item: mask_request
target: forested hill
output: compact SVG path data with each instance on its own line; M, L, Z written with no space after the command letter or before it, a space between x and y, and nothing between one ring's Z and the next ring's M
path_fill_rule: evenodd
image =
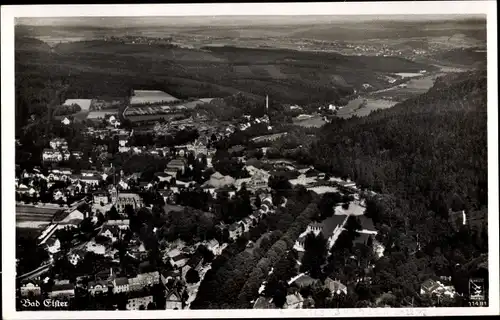
M477 72L452 75L439 79L434 87L419 97L405 101L392 108L376 112L366 117L347 120L339 120L322 128L317 141L307 150L311 163L338 175L351 177L358 183L379 193L376 197L368 200L366 215L372 218L380 232L377 237L386 247L385 258L378 262L372 290L379 292L390 289L401 299L416 297L420 285L426 276L453 275L453 282L459 292L467 293L468 277L476 276L480 266L476 261L470 269L464 262L477 260L481 255L488 253L487 232L487 118L486 73ZM467 213L467 225L454 228L449 219L449 209L455 211L465 209Z
M403 198L416 199L432 208L443 200L446 204L455 192L470 206L477 207L487 204L487 129L486 74L482 72L449 75L439 79L427 93L399 104L390 109L377 111L366 117L347 120L339 120L324 127L317 142L310 147L309 155L316 155L312 161L319 167L327 168L334 173L343 176L349 176L362 185L379 192L395 194Z

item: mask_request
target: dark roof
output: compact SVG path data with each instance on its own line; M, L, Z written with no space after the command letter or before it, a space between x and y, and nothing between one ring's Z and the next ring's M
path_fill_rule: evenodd
M307 275L302 275L302 276L295 280L293 283L295 283L299 286L303 287L304 286L309 286L319 281Z
M363 215L359 215L361 216L356 216L359 218L360 222L361 225L364 230L374 231L376 230L372 219L367 217Z
M188 259L189 257L189 256L183 253L180 253L179 255L172 257L172 260L176 262L184 259Z
M333 216L327 218L320 223L322 227L322 232L325 237L326 238L332 235L334 230L337 226L341 225L346 218L346 216L342 215L331 215Z
M121 278L116 278L115 280L115 284L118 285L125 285L129 283L129 282L128 278L124 277L119 277Z
M203 260L203 256L202 258L201 254L193 254L189 260L188 259L187 265L188 265L193 268L194 268Z
M371 234L361 233L357 233L357 235L353 242L355 244L359 243L366 244L367 244L368 240L372 235Z
M299 172L295 171L280 170L270 171L270 175L275 176L280 176L284 177L288 179L296 179L300 174Z

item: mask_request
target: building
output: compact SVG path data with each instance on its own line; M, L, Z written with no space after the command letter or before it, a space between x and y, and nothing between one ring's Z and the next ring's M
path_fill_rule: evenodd
M333 280L330 278L328 276L325 280L325 287L330 290L331 293L334 294L343 294L347 295L347 287L338 281Z
M88 244L87 242L86 250L89 252L93 252L96 254L100 255L104 255L106 251L106 247L104 245L98 244L94 242L89 242Z
M102 203L104 205L108 204L109 202L108 194L104 191L97 191L93 193L93 202L96 204L100 204Z
M149 286L160 283L160 276L158 271L153 272L140 274L139 273L136 277L128 279L129 283L129 290L132 291L138 291L143 289L144 287Z
M176 177L176 176L179 171L182 175L184 173L187 163L185 159L179 158L177 158L172 160L168 163L164 172L169 175Z
M284 307L286 309L301 309L303 305L304 301L303 297L298 292L294 294L290 294L286 296L286 301Z
M121 277L119 278L115 278L113 281L113 293L118 294L116 293L129 292L129 279L125 277Z
M170 263L176 268L181 268L185 266L189 259L189 257L187 254L183 253L180 253L176 255L171 257L170 259Z
M128 300L126 307L127 310L134 310L147 309L148 305L153 302L153 297L152 295L148 295L148 296L132 298Z
M62 149L64 150L68 148L68 144L66 140L62 138L54 138L56 139L52 139L49 143L50 147L55 150L56 149Z
M90 281L88 284L88 290L90 294L94 296L94 295L99 294L103 294L108 292L108 282L104 280L100 280L96 281Z
M60 251L61 244L58 238L53 237L48 239L45 244L46 246L47 251L51 254L54 254Z
M264 297L259 297L256 301L253 306L253 309L272 309L276 308L274 304Z
M56 282L48 293L49 298L70 298L74 297L75 294L74 285L67 280L62 280L64 281L60 281Z
M309 224L305 232L301 234L295 244L294 248L298 251L304 251L305 240L308 233L313 233L316 237L320 232L327 241L328 245L330 249L334 242L334 235L342 231L342 229L348 217L349 216L334 215L328 218L327 218L320 223L316 222L313 222Z
M106 237L110 239L112 243L113 243L120 239L121 235L121 231L119 227L115 225L104 225L101 230L100 235Z
M439 298L444 297L453 298L456 296L456 292L454 287L452 286L446 286L439 281L435 281L431 279L428 279L421 285L420 294L424 296L439 297Z
M49 149L44 149L42 153L42 161L47 162L59 162L63 160L63 156L61 152L59 150Z
M207 155L208 153L208 149L205 143L199 139L192 144L187 145L187 149L188 151L193 153L195 157L199 156L200 155Z
M124 230L130 229L130 220L128 219L123 219L121 220L107 220L105 223L105 225L112 226L117 226L119 229Z
M318 284L318 280L313 278L309 276L304 274L301 274L291 279L288 283L290 285L294 284L300 288L305 287L311 286L316 284L317 282Z
M215 188L221 188L227 186L234 185L235 181L235 179L229 176L224 176L220 173L218 172L214 172L216 173L212 174L209 180L205 182L203 186L207 186Z
M119 193L117 198L116 205L116 209L120 212L124 212L127 205L131 205L135 211L139 208L143 207L143 203L142 199L138 194L132 193Z
M234 240L240 237L243 233L245 229L244 225L240 222L235 222L229 226L229 237Z
M80 179L80 181L86 184L88 184L94 186L100 185L99 184L101 180L100 177L92 176L82 176Z
M36 281L34 281L29 280L22 283L20 289L21 296L25 297L30 296L37 296L41 295L41 289L39 283Z
M84 257L85 253L81 250L75 250L75 251L70 254L69 253L68 260L71 264L76 266L80 260L81 261Z
M181 310L182 308L182 297L180 293L175 289L166 292L166 304L165 309L168 310Z

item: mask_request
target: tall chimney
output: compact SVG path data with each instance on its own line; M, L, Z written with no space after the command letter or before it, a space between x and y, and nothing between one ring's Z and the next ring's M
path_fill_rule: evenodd
M268 105L269 107L268 102L268 95L266 95L266 113L268 110Z

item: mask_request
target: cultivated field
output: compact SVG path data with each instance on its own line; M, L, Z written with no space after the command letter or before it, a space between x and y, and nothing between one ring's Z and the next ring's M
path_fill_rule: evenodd
M157 103L167 102L171 102L179 100L175 97L162 91L158 90L134 90L134 94L130 100L130 105L152 104Z

